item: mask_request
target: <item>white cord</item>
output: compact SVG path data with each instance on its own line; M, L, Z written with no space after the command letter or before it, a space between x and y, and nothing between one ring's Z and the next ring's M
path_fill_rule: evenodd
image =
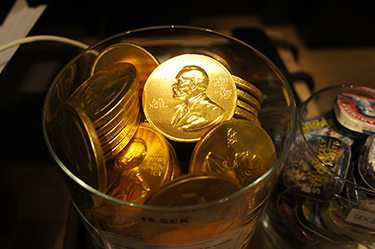
M0 47L0 52L1 52L12 47L26 43L29 43L39 41L52 41L70 44L79 47L83 49L87 49L89 46L85 44L78 41L63 37L56 36L50 35L35 35L37 36L32 36L16 40L1 46Z

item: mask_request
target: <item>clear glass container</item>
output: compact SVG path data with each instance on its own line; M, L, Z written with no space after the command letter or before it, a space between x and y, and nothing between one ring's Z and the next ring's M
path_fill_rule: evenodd
M365 152L370 146L364 147L367 138L371 137L371 134L363 135L349 128L357 121L352 119L348 124L343 123L348 120L342 118L343 113L337 109L338 96L345 96L349 98L375 100L375 90L359 86L348 86L340 85L323 89L314 93L298 107L298 128L295 140L290 150L279 181L274 191L270 202L262 219L262 227L272 242L280 248L375 248L375 189L365 184L359 169L364 164L363 156L374 156ZM317 137L323 141L332 141L333 147L321 146L317 149ZM361 101L352 100L344 104L353 106ZM368 119L356 112L356 117L362 117L362 121ZM363 133L367 133L365 128Z
M122 33L108 38L84 51L73 59L64 67L51 86L45 101L43 118L45 139L51 153L61 170L73 202L81 216L97 248L144 248L228 248L246 248L278 178L295 135L296 129L295 101L290 86L275 65L256 49L238 40L211 30L181 26L165 26L140 29ZM264 98L258 117L260 122L274 142L277 153L277 161L274 166L254 182L239 191L220 200L190 206L168 207L148 206L122 201L99 191L77 177L61 162L54 149L60 141L55 138L53 129L54 113L78 86L90 76L91 67L99 52L110 45L123 42L132 43L142 47L155 56L160 63L170 58L181 54L192 53L207 55L221 61L232 74L251 82L263 92Z

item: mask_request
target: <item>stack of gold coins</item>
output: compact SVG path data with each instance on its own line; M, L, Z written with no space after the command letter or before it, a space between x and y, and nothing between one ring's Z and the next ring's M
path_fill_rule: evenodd
M72 94L67 101L81 107L89 117L97 132L104 156L105 161L108 161L121 151L131 139L136 132L140 117L140 102L138 96L139 82L136 69L131 63L121 62L110 65L94 74L90 77Z
M189 173L206 172L216 172L228 175L237 181L240 185L244 187L250 184L261 176L271 168L276 163L276 150L272 140L264 129L260 126L247 120L241 119L234 119L222 123L211 130L197 143L193 152L189 167Z
M168 141L162 135L147 124L142 123L138 128L136 133L128 144L116 157L113 165L111 169L118 177L110 185L107 193L112 196L123 200L140 204L142 203L149 192L166 183L172 180L180 175L180 171L178 159L174 153L173 149Z
M240 118L249 120L259 125L261 124L258 119L258 115L261 105L263 101L263 93L255 86L249 82L237 76L233 75L234 80L237 88L237 94L238 96L237 105L234 116L236 118Z
M180 199L176 194L167 204L162 196L186 186L195 187L195 183L204 180L223 184L231 189L210 197L217 199L236 191L254 181L267 171L276 161L275 149L272 141L261 126L258 117L263 100L263 93L251 83L233 74L227 69L231 67L216 56L197 54L182 54L168 59L161 63L146 50L136 45L128 43L119 43L108 47L99 53L91 69L91 76L75 90L64 105L65 113L74 111L81 114L74 114L89 123L91 138L100 143L100 149L90 149L88 156L97 152L105 162L96 167L104 168L100 174L106 184L104 188L102 179L99 185L101 191L121 200L140 204L159 205L188 205L212 200L201 196L197 199ZM194 148L189 165L189 176L178 181L180 174L179 156L168 139L182 147L192 144ZM108 207L98 205L95 211L98 216L106 217ZM146 122L141 123L143 114ZM119 217L109 215L115 220ZM92 135L93 129L96 134ZM221 174L210 174L214 172Z

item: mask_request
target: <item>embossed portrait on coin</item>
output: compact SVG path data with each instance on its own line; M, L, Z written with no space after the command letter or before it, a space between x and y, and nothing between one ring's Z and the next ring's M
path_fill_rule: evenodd
M172 85L173 97L174 99L183 100L183 103L176 106L174 114L171 121L172 126L177 129L183 131L194 131L213 125L221 120L225 111L223 108L216 103L207 95L206 90L210 80L206 71L201 67L194 65L183 66L176 76L176 82Z

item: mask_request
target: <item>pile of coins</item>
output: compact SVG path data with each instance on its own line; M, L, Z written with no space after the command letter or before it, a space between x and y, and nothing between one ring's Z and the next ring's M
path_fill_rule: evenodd
M177 206L195 204L225 197L252 183L272 167L276 161L276 152L273 142L258 120L258 115L263 99L263 93L251 83L233 74L228 70L228 66L211 56L200 54L180 54L161 63L150 53L143 48L129 43L117 43L101 51L92 66L91 76L76 89L57 112L55 126L56 136L63 146L56 145L55 149L62 162L79 178L98 190L121 200L141 204L164 206ZM181 148L193 144L194 148L188 163L188 169L183 169L175 149L175 143ZM192 194L184 198L181 191ZM220 187L207 188L207 184Z
M91 120L96 130L101 146L104 155L104 159L107 161L112 158L122 150L129 142L135 133L140 119L140 105L138 96L139 82L136 69L132 64L124 62L111 65L99 72L94 74L81 85L69 98L68 102L74 103L82 108ZM98 92L102 97L98 99Z

